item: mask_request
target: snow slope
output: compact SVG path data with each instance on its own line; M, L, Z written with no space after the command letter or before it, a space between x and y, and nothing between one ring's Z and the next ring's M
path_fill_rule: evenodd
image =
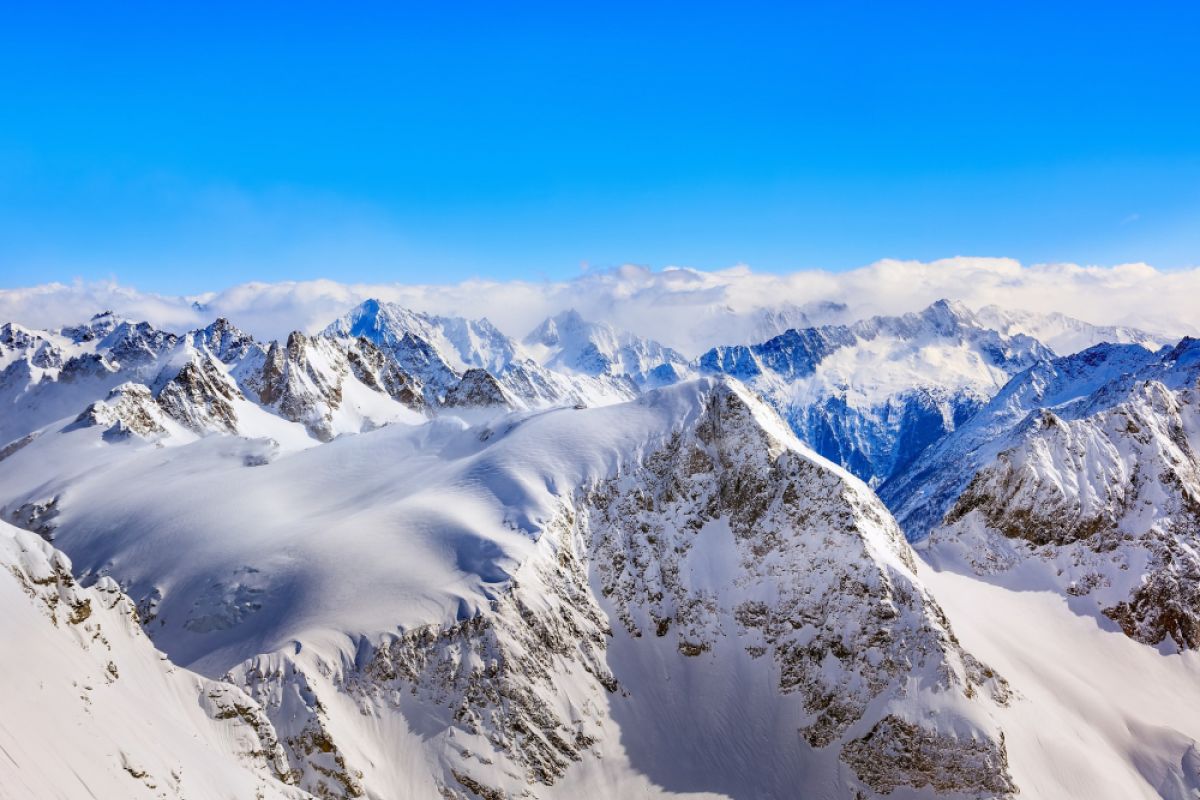
M101 581L84 590L73 579L69 560L34 534L0 523L0 664L0 797L9 798L290 798L300 800L311 796L285 783L294 781L273 729L258 705L240 689L174 667L151 643L137 623L132 605L112 581Z
M641 797L808 798L1195 797L1200 790L1195 717L1200 619L1200 349L1193 339L1156 350L1140 331L1096 328L1074 319L936 304L918 314L787 331L757 346L717 348L689 366L677 352L564 312L518 343L483 321L424 315L369 300L321 333L259 343L226 320L181 335L103 315L59 332L0 326L0 520L1 559L0 796L392 798ZM1100 338L1128 339L1055 358L1028 330L1068 348ZM761 319L764 329L805 318L794 307ZM873 482L900 524L867 486L800 440Z
M1070 610L1066 597L1054 591L1025 591L994 585L954 571L923 568L920 574L952 619L962 644L1007 677L1017 698L997 714L1006 731L1011 770L1023 798L1076 798L1092 800L1192 800L1200 791L1200 716L1200 654L1192 652L1165 656Z

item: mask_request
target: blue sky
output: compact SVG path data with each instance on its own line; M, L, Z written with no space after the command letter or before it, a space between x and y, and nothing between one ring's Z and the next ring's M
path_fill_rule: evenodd
M468 278L559 278L621 263L719 268L741 262L761 271L855 267L883 257L929 259L963 254L1102 264L1144 260L1166 269L1200 263L1200 4L1101 3L557 4L257 4L115 4L8 4L0 43L0 286L113 277L156 292L195 292L249 280L305 279L447 281Z

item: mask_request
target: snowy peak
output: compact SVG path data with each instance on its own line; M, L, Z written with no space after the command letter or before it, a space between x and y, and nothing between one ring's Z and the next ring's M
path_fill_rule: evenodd
M982 307L977 313L977 317L982 324L1008 336L1024 334L1039 340L1059 355L1069 355L1101 343L1120 344L1137 344L1154 351L1173 337L1157 334L1131 327L1094 325L1058 312L1042 314L1032 312L1000 308L994 305Z
M569 338L576 336L589 326L575 309L570 309L555 316L549 317L526 336L524 343L528 345L542 345L548 347L557 347L562 343L564 334Z
M522 342L536 361L546 368L596 377L606 376L613 377L627 376L639 385L660 385L677 380L688 372L688 362L681 354L656 342L614 328L606 324L586 321L576 310L570 309L547 319L531 332Z
M979 327L979 321L971 311L962 303L946 299L941 299L936 301L919 313L919 316L935 330L943 335L951 335L962 327Z
M410 310L395 304L372 299L364 302L328 326L324 332L329 337L363 337L386 350L400 351L411 347L412 336L429 344L450 367L459 373L470 367L484 368L496 374L503 371L517 356L517 344L485 319L469 320L460 317L436 316Z
M920 455L908 470L880 487L880 495L898 517L910 539L921 539L936 526L975 471L1003 450L1015 430L1044 409L1053 409L1061 414L1101 402L1120 402L1129 386L1144 369L1159 371L1165 359L1136 344L1100 344L1068 356L1043 360L1015 376L967 422Z
M625 400L637 393L638 387L632 377L623 373L615 375L599 370L595 374L547 368L532 358L529 350L496 329L489 321L437 316L416 312L388 303L373 300L365 302L326 328L323 335L334 338L361 336L376 344L422 385L425 403L431 408L441 407L448 401L460 409L463 396L472 396L473 401L490 395L502 406L514 404L529 408L583 403L589 405ZM484 389L477 376L466 375L473 370L485 370L502 389L506 400L501 404L497 393L475 391ZM666 374L652 359L644 382L669 382L678 376ZM542 332L545 337L558 336L557 323L551 323ZM566 317L561 320L568 329L575 329L572 321ZM596 361L603 361L609 357L597 351ZM456 389L466 379L467 386ZM620 338L613 332L608 339Z
M221 361L228 364L241 360L256 351L262 351L263 347L249 334L237 327L227 319L222 317L217 319L207 327L191 333L190 337L194 346L206 348Z
M1200 497L1200 350L1192 340L1152 353L1137 344L1103 344L1037 366L1017 377L967 424L927 451L908 474L881 489L911 539L929 538L925 546L937 562L1005 584L1052 588L1071 598L1079 612L1117 623L1129 637L1167 650L1200 648L1200 561L1195 554Z
M94 315L85 323L75 326L65 327L59 332L76 344L82 344L99 340L109 335L119 325L124 321L111 311L103 311Z

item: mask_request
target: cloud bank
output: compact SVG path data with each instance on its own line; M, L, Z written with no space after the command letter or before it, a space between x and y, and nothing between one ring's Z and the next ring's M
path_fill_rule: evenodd
M572 307L584 315L656 339L692 355L715 344L753 340L764 328L766 316L773 311L814 324L917 310L942 297L957 300L974 309L988 304L1037 312L1061 312L1093 323L1130 325L1174 336L1200 332L1200 268L1165 272L1145 264L1094 267L1071 264L1024 265L1009 259L959 257L929 262L886 260L843 273L814 270L782 274L756 273L745 265L711 272L679 267L655 270L633 265L583 274L571 280L538 282L474 280L451 284L345 283L329 280L244 284L198 296L180 297L153 294L116 282L50 283L26 288L0 289L0 319L43 328L75 323L105 309L174 330L197 327L223 315L262 339L280 338L294 329L314 332L362 300L374 297L428 312L488 318L508 334L520 337L547 316Z

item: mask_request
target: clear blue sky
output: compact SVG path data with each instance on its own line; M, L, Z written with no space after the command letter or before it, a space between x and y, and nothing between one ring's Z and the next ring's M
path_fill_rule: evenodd
M150 290L187 293L249 280L326 277L348 280L441 281L471 277L568 277L586 264L721 267L743 262L763 271L853 267L884 257L928 259L959 254L1102 263L1142 260L1166 267L1200 263L1200 3L1010 3L646 4L592 3L252 4L111 3L7 4L0 30L0 286L112 276Z

